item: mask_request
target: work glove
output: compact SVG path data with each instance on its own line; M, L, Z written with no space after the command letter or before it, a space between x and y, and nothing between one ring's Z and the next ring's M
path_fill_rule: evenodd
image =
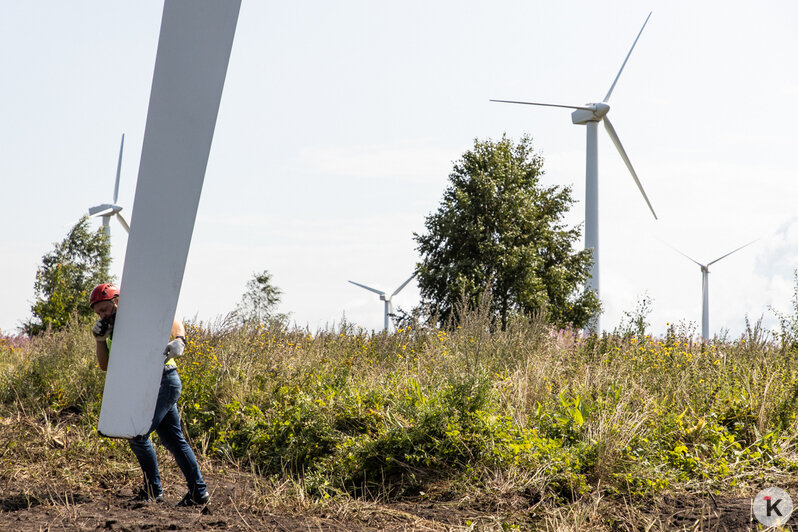
M181 338L177 338L171 341L167 344L163 354L165 358L173 358L181 356L183 354L185 347L185 341Z
M103 318L97 320L92 328L92 332L95 339L99 341L107 339L112 333L113 329L113 325L112 321L108 318Z

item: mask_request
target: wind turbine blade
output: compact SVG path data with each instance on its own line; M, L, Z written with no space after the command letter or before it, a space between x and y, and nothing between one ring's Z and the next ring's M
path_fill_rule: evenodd
M651 11L647 17L625 59L624 60L622 65L606 96L602 101L602 102L606 103L609 99L620 76L632 52L650 17L652 13Z
M668 243L663 241L666 245L689 260L693 262L702 268L702 269L707 267L709 265L705 265L699 262L694 259Z
M760 239L758 238L748 243L747 243L728 253L708 263L707 266L711 265L715 263L744 248L754 243Z
M379 294L377 295L385 296L385 292L375 289L359 283L349 280L348 282L370 291Z
M590 111L594 111L595 109L589 107L583 106L576 106L555 104L541 103L532 102L516 101L504 100L490 99L491 102L507 103L529 105L542 106L563 108L585 110Z
M162 15L132 214L137 223L128 240L121 280L126 296L118 310L114 328L114 356L109 359L97 431L106 436L130 439L149 432L164 366L163 347L170 334L180 292L225 81L241 0L165 0Z
M114 204L116 204L118 198L119 186L121 171L121 167L123 151L124 141L124 133L122 136L120 147L116 177L113 199Z
M655 219L658 219L656 214L646 194L626 153L614 128L606 115L603 117L604 126L630 172L636 184L649 207Z
M129 225L122 215L118 212L116 214L117 219L122 226L128 234L130 233L130 229Z
M415 273L414 273L391 294L391 297L395 296L415 277Z

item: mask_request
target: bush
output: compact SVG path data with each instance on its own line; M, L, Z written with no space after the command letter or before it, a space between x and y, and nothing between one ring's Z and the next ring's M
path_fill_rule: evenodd
M188 348L179 363L184 390L179 406L189 434L200 452L235 463L248 465L265 475L301 479L306 493L323 498L340 493L384 497L415 494L440 481L452 482L462 487L488 485L498 475L515 478L509 489L529 491L553 500L572 499L592 490L624 496L646 496L672 489L742 490L749 483L763 483L767 464L791 469L796 429L794 404L798 394L796 354L785 354L778 342L751 341L751 337L706 345L672 331L663 339L621 333L584 337L571 330L553 330L542 323L511 319L505 331L492 330L483 320L467 318L455 330L402 328L393 333L369 334L348 324L313 334L274 323L270 325L188 324ZM96 366L93 343L86 324L75 318L63 329L28 339L1 339L0 344L0 403L5 414L70 409L81 412L87 426L96 423L104 375Z

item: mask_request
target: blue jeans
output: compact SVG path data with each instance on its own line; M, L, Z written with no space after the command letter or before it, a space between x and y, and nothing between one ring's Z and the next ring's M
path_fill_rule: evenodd
M152 424L147 435L128 440L130 448L136 456L144 475L145 487L151 494L156 495L162 493L161 480L155 451L149 437L153 431L157 432L161 442L174 457L188 484L189 493L194 497L200 497L206 493L206 485L201 474L195 455L183 436L179 414L176 405L182 389L182 384L175 367L165 367L161 382Z

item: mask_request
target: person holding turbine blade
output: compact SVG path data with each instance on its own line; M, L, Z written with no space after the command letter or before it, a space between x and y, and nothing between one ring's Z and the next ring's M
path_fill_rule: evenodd
M151 426L146 434L127 440L139 463L144 477L144 487L133 499L142 502L163 502L164 498L156 454L149 435L155 430L163 444L174 457L187 482L188 492L176 506L206 505L210 497L193 451L184 437L176 404L182 389L182 384L178 374L175 359L183 354L185 347L185 327L181 321L175 320L172 327L170 340L164 350L164 368ZM107 370L120 291L112 284L104 283L94 288L90 296L90 306L99 318L91 329L96 342L96 355L100 369Z

